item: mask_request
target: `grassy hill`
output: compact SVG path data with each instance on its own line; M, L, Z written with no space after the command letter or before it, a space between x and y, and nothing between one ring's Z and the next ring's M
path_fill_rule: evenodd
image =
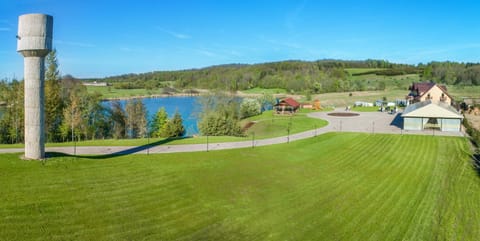
M102 157L97 156L76 158L60 155L43 163L18 160L18 154L5 154L0 156L0 238L6 240L213 240L478 240L480 232L480 176L472 167L468 142L462 138L404 135L376 135L353 133L330 133L306 140L260 148L196 153Z

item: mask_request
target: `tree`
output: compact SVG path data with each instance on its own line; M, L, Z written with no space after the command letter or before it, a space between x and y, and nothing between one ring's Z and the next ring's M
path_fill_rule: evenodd
M81 106L81 100L78 92L74 91L70 92L69 103L65 109L64 107L63 114L63 120L62 124L60 128L61 135L65 141L70 135L72 142L75 138L80 138L81 130L82 116L82 112L80 108Z
M219 93L201 97L200 102L202 109L198 126L200 131L203 135L220 136L239 136L243 135L239 122L239 105L238 100L231 96L229 96Z
M277 101L275 97L271 94L264 93L258 100L261 105L261 112L265 111L272 108L273 106L273 105L277 104Z
M47 55L46 60L45 83L45 124L46 134L47 141L51 142L60 141L60 128L62 121L63 116L64 101L62 101L60 79L60 75L58 69L58 65L56 55L56 50L53 50Z
M164 132L164 136L167 137L179 137L184 135L185 131L184 127L183 126L183 121L179 112L177 111L176 111L172 119L168 121L167 120L166 126Z
M125 107L126 115L126 122L127 136L133 138L144 137L146 133L147 122L146 117L146 108L141 99L132 99L127 101L126 108Z
M113 131L112 136L116 139L120 139L125 137L126 135L126 116L125 112L122 107L120 102L118 101L113 101L111 105L111 116L113 127Z
M136 123L137 129L138 130L137 137L146 137L147 133L147 127L148 123L147 118L147 110L145 105L142 100L139 99L135 104L135 113L138 118Z
M84 131L85 138L89 139L104 138L109 137L111 128L110 127L111 117L107 108L101 102L101 95L97 93L89 94L84 98L84 102L82 110L83 122L85 127Z
M244 98L242 101L242 103L240 105L240 118L245 118L261 114L261 105L257 99L248 98Z
M24 136L24 130L23 126L24 122L24 81L20 82L15 79L10 83L6 82L7 81L2 81L0 85L0 101L5 103L6 107L0 121L0 143L18 143L23 142Z
M161 107L157 112L155 115L151 124L151 135L154 137L162 137L162 133L164 133L166 126L167 121L168 123L168 115L164 107Z
M426 66L423 73L422 78L424 80L431 80L433 76L432 72L433 70L431 65L430 64Z

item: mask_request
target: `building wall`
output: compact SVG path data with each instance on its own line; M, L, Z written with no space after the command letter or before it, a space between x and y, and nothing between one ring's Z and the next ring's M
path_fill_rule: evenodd
M433 87L423 95L422 96L420 100L420 101L424 101L428 100L428 96L430 93L430 97L433 103L440 103L441 101L440 99L442 95L442 93L445 93L436 85ZM449 105L451 105L451 100L449 96L445 94L444 96L445 100L444 102L448 104Z
M451 131L455 132L460 131L461 121L461 119L440 119L439 122L441 125L442 131Z
M429 118L415 117L414 118L410 117L405 117L403 121L404 125L404 130L423 130L425 125L428 121ZM456 132L460 131L461 121L461 119L449 119L437 118L437 120L441 128L441 131L449 131Z
M411 118L405 117L403 121L404 125L404 130L422 130L423 128L423 123L422 118Z

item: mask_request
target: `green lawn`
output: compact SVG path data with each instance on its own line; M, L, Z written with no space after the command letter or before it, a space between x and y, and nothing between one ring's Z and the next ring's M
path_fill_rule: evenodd
M212 152L104 157L54 157L44 163L18 160L18 154L0 154L0 236L2 240L248 240L478 240L480 233L480 177L471 165L469 145L463 138L404 135L377 135L354 133L331 133L305 140L272 146Z
M345 68L344 70L348 72L348 73L352 75L355 74L360 74L369 72L373 71L382 70L385 68Z
M285 94L288 92L284 89L278 88L265 89L265 88L264 88L257 87L246 90L244 90L241 92L248 94Z
M450 95L454 96L455 100L459 101L463 101L463 98L461 97L467 97L480 98L480 86L447 86L448 91Z
M162 94L162 89L153 90L139 89L117 89L112 86L87 86L87 90L89 93L93 93L97 92L101 94L102 94L102 98L124 98L136 96L145 96L158 95Z
M383 91L366 91L346 92L328 93L315 95L311 98L320 100L322 107L330 107L332 106L345 108L347 105L353 106L356 101L374 102L377 100L382 100L385 96L387 99L387 101L394 101L397 99L404 99L408 92L407 90L389 89ZM350 92L352 94L350 97Z
M314 129L326 126L328 122L324 120L307 117L307 113L312 112L306 109L301 112L291 116L277 115L273 115L272 111L266 111L261 115L249 118L248 121L243 121L245 122L254 121L255 123L252 127L248 129L247 134L249 137L255 133L255 138L258 139L270 138L289 135L288 133L292 134Z

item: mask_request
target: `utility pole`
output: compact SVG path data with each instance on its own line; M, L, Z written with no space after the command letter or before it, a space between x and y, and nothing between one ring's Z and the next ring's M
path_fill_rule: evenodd
M74 110L72 105L71 114L71 137L74 147L74 156L76 156L76 145L74 133L74 120L73 122L74 114Z
M256 147L255 146L255 132L251 133L253 134L252 137L252 148Z

